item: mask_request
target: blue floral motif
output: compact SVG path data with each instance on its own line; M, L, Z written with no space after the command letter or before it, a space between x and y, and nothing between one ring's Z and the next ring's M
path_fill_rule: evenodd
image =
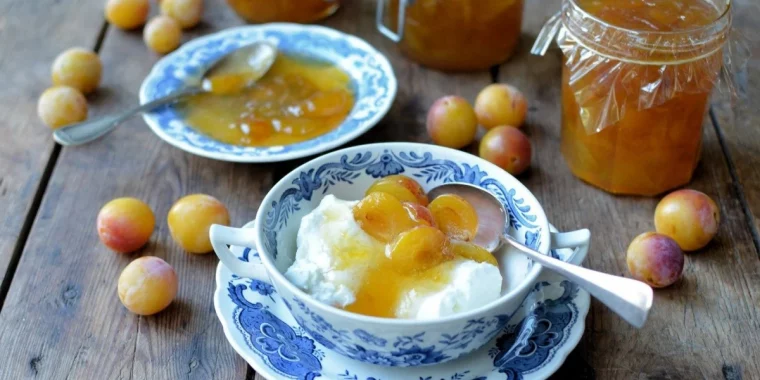
M540 238L540 229L537 231L526 231L525 236L525 246L535 249L539 246Z
M229 298L237 305L235 320L238 327L245 335L247 346L267 360L273 369L280 373L300 379L311 380L320 376L321 362L315 355L316 348L313 340L307 337L298 335L290 326L275 316L260 303L252 303L245 299L243 295L246 285L242 284L234 285L230 283L228 289Z
M386 152L381 155L379 160L371 165L367 166L366 172L374 178L379 178L391 175L395 175L404 172L404 167L394 160L392 155Z
M434 378L431 376L423 377L419 377L419 380L439 380L437 379L444 380L460 380L464 379L466 375L470 373L470 370L466 370L462 372L457 372L453 374L448 378ZM484 380L487 378L483 377L478 377L476 378L472 380Z
M529 315L517 325L508 327L507 333L497 339L495 347L488 351L494 359L494 366L499 368L499 372L506 374L508 380L520 380L526 372L540 367L553 357L555 349L560 346L567 337L569 327L574 324L578 314L577 307L570 301L577 295L578 289L577 285L566 280L560 284L564 289L563 294L556 299L551 299L536 303ZM535 286L537 291L549 283L540 283Z
M275 291L274 286L266 282L254 279L248 279L248 287L252 290L264 296L268 296L270 299L274 300L272 295Z
M356 374L352 375L348 370L345 370L345 372L338 374L339 380L363 380L356 375ZM381 380L381 379L373 377L367 377L366 380Z
M422 332L413 336L399 336L393 345L395 347L404 347L412 344L416 342L421 343L423 342L423 338L426 332Z
M222 155L229 159L255 162L274 157L296 158L326 150L346 142L372 127L390 107L396 92L396 81L391 67L385 58L367 43L355 37L347 35L320 26L300 26L296 28L274 24L270 25L240 27L201 38L187 44L158 63L142 85L141 92L141 102L146 102L187 87L189 79L197 79L206 68L219 57L253 41L265 40L274 43L280 51L313 59L329 60L340 64L351 77L351 86L355 94L355 105L347 119L333 131L305 142L275 147L248 147L225 144L197 132L183 122L179 109L173 105L161 107L145 115L146 120L153 130L163 138L184 149L195 153L212 157Z
M383 347L387 344L386 340L379 337L375 336L368 332L362 329L355 329L353 332L355 336L356 336L361 340L368 344L372 344L379 347Z
M238 260L245 262L250 262L251 258L252 257L257 258L259 257L259 253L255 250L251 248L246 247L238 258Z
M502 183L490 177L476 165L461 164L451 160L434 158L432 153L428 152L419 153L415 151L395 151L387 149L379 155L369 151L358 153L351 157L344 153L337 162L329 162L299 173L297 178L291 182L294 186L283 191L267 213L264 225L264 245L276 260L277 254L277 231L287 225L289 218L298 209L298 203L304 200L310 201L314 192L320 190L324 195L332 185L341 182L351 183L364 172L374 178L381 176L405 172L424 183L437 182L445 183L454 182L463 182L477 185L493 193L502 203L509 215L509 226L517 230L526 229L524 236L525 244L532 248L538 248L540 243L541 228L535 224L538 217L534 214L524 198L518 197L515 189L506 189Z
M266 365L276 372L288 378L311 380L323 376L323 371L330 369L321 367L326 354L315 346L315 341L329 349L336 348L323 344L317 329L332 339L344 341L350 337L345 331L337 330L321 318L309 329L289 325L274 315L261 303L248 301L243 295L243 291L248 288L262 296L276 296L271 302L276 303L284 300L278 297L271 284L260 282L244 285L238 280L229 281L228 292L230 299L236 306L233 318L238 329L244 334L248 347L265 360ZM577 296L578 286L568 281L562 281L559 285L563 290L561 295L555 299L537 298L542 300L528 306L527 316L517 323L501 329L502 335L497 339L488 353L493 359L494 370L506 375L505 379L523 379L525 374L537 371L552 359L557 348L563 345L572 327L577 321L578 309L572 300ZM420 346L424 333L413 336L397 338L394 347L400 347L390 357L356 345L350 351L355 358L368 363L387 365L402 363L421 365L439 362L441 353L434 348ZM487 376L473 376L473 368L463 368L450 375L419 376L419 380L486 380ZM330 376L339 380L381 380L375 373L360 374L349 368ZM476 319L469 321L467 330L489 325L487 320ZM543 292L544 288L558 284L544 281L536 284L532 292ZM303 333L309 333L314 341ZM482 368L477 373L483 375Z
M298 324L319 343L326 347L353 359L370 364L389 366L415 366L439 363L451 358L442 352L440 348L433 346L423 347L418 344L411 344L411 342L420 341L421 336L407 340L405 344L393 345L397 349L387 354L352 342L346 330L337 330L328 322L313 312L301 300L293 299L293 303L310 318L310 322L305 320L297 315L294 316Z
M465 349L478 337L485 334L489 340L494 336L508 323L510 316L506 315L499 315L492 319L481 318L468 321L463 331L453 334L442 334L439 343L444 345L443 349L453 348L458 349Z

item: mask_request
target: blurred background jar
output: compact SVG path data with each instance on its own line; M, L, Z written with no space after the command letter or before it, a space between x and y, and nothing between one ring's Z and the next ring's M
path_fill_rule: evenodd
M409 58L427 67L447 71L467 71L482 70L501 63L510 58L518 44L522 24L523 0L378 0L377 26L381 33L399 44L401 51Z
M334 13L340 7L340 0L227 0L229 4L238 15L249 22L255 23L278 22L285 22L308 23L317 21L327 17Z
M652 196L689 183L696 168L701 154L703 121L708 110L710 96L723 66L723 50L731 27L730 0L563 0L560 29L553 27L550 21L539 36L535 49L546 40L545 30L559 30L557 41L563 51L561 151L572 172L584 181L612 193Z

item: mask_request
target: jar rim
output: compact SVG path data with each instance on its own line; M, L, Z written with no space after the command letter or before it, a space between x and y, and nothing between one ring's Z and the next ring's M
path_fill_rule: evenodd
M563 0L566 2L571 4L575 10L579 11L587 18L591 19L600 24L604 24L605 27L627 33L634 34L643 34L665 36L674 36L684 34L691 34L708 30L714 28L715 25L729 16L732 8L732 0L726 0L726 5L720 14L716 18L706 25L681 30L667 31L655 31L641 30L619 26L604 20L590 13L578 4L577 0Z
M576 0L564 0L562 4L562 27L558 41L568 39L601 56L611 59L649 65L674 64L693 61L710 56L720 51L728 38L732 21L731 12L731 0L725 0L725 10L709 24L699 27L675 31L652 31L627 28L610 23L590 13L581 7Z

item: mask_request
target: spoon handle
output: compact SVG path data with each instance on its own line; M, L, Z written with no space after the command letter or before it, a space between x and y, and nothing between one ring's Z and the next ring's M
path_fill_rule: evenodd
M128 119L137 113L148 111L165 104L171 103L183 97L200 93L204 91L199 87L190 87L185 89L175 92L141 105L126 110L118 113L100 118L66 126L55 130L53 134L55 141L65 146L72 146L84 144L99 138L114 129L124 121Z
M595 271L561 261L535 251L508 237L504 237L504 241L524 253L534 261L574 282L587 291L633 326L640 328L644 325L653 302L653 289L642 282Z

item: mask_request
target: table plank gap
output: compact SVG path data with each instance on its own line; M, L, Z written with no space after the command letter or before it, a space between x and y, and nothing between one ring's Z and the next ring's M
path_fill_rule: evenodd
M760 232L758 232L758 227L753 221L752 209L748 201L743 184L737 173L736 166L732 157L730 149L726 140L725 133L721 126L717 116L713 107L710 107L709 116L728 167L729 172L731 176L736 197L739 201L747 222L747 226L751 234L756 252L760 259Z
M0 311L2 311L6 297L13 279L27 241L41 204L51 176L60 153L61 147L59 144L54 144L48 161L40 178L40 182L35 192L27 214L25 218L16 243L11 254L5 274L2 278L2 283L0 283Z
M27 238L30 220L40 193L46 190L40 185L55 150L50 130L38 119L36 109L38 96L50 85L50 67L54 58L64 49L75 46L94 46L86 43L95 35L103 20L102 0L74 0L63 2L56 0L44 0L29 2L22 2L11 0L0 0L0 51L9 53L0 55L0 72L6 73L4 84L0 90L0 114L4 115L0 123L0 131L3 136L3 148L0 152L0 213L0 293L4 299L12 280L4 277L14 273Z
M755 0L734 0L731 5L733 9L733 32L727 46L730 52L734 71L733 79L738 98L731 98L724 93L714 97L712 104L712 114L726 150L732 158L734 174L742 192L742 200L752 227L756 249L760 253L760 131L757 127L760 123L760 110L757 106L757 100L760 95L760 32L757 27L757 15L760 11L760 4Z
M22 226L16 243L11 254L7 268L0 284L0 312L2 310L6 297L22 254L34 221L36 217L44 195L47 189L49 181L58 160L62 148L60 144L54 143L47 163L40 177L39 184L35 192ZM100 47L105 37L105 32L109 25L104 19L94 45L93 51L97 53L100 51Z

